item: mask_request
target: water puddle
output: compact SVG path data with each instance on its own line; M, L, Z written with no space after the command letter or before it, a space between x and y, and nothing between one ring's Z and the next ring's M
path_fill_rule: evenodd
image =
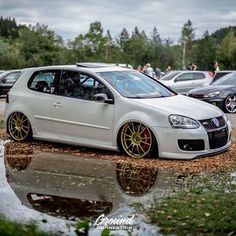
M123 163L116 163L112 161L106 160L87 158L82 158L68 154L38 151L33 153L21 154L20 150L11 150L5 149L5 156L2 154L0 158L0 211L9 218L15 220L20 220L26 222L33 220L37 221L40 228L57 233L68 235L75 235L73 223L78 219L89 218L93 223L99 216L103 215L108 218L123 217L130 217L134 214L134 220L133 231L140 235L160 235L158 228L148 226L142 215L135 214L135 205L141 204L147 206L151 204L153 200L173 191L177 188L181 188L184 184L180 181L185 177L177 173L167 171L155 168L150 168ZM90 231L89 235L100 235L101 229L93 227ZM125 231L118 231L123 235L127 235Z

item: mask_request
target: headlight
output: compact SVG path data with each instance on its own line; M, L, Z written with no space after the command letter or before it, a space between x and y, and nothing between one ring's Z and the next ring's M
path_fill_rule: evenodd
M204 95L205 98L211 98L218 97L220 95L220 91L215 91L217 92L212 92Z
M196 129L200 127L199 123L195 120L188 117L183 116L179 115L174 115L174 114L169 116L169 121L173 129L174 128L191 129Z

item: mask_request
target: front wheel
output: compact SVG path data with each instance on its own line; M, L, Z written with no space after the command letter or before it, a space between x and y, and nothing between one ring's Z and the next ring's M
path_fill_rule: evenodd
M224 103L224 108L226 112L231 113L235 113L236 111L236 95L228 95L225 100Z
M153 151L156 144L156 142L154 136L151 131L148 127L140 123L136 122L129 122L122 127L120 137L120 142L124 151L130 156L136 158L143 158L148 156L151 155L152 151Z
M32 137L32 131L30 123L28 119L23 113L19 112L15 112L11 114L8 120L7 127L9 133L12 138L16 141L24 141Z

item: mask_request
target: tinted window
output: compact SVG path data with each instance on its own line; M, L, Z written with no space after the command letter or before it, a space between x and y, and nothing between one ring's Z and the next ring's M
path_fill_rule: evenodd
M219 80L218 80L211 85L236 85L236 73L231 73L229 74L224 76Z
M205 79L205 75L202 73L194 73L193 76L194 80L196 80Z
M18 78L21 72L14 72L10 74L5 77L5 82L12 82L12 83L16 81Z
M160 83L143 74L136 71L112 71L110 72L103 72L97 73L101 76L117 90L122 96L132 98L151 98L156 97L154 98L173 96L174 94Z
M179 75L175 80L175 82L185 81L189 81L194 79L193 74L194 73L186 73Z
M177 75L181 73L180 72L172 72L168 73L167 75L165 75L160 79L163 80L168 80L166 81L171 80Z
M87 100L95 100L94 94L95 96L99 93L105 93L107 96L107 98L112 98L112 96L110 92L103 83L102 83L96 79L91 76L87 74L80 73L76 71L63 71L61 76L59 88L60 88L60 95L70 97L82 99Z
M57 86L58 87L56 82L60 72L58 71L40 71L34 73L29 82L28 87L31 89L39 92L57 94L58 92Z
M213 82L214 82L218 80L220 78L230 73L231 72L218 72L214 75Z

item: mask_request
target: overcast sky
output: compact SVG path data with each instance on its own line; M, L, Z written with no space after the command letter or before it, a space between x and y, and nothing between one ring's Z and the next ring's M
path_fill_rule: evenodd
M65 40L75 38L78 34L87 32L91 22L100 21L105 31L109 29L111 33L112 37L117 37L124 27L131 33L136 25L140 30L144 30L148 36L155 25L162 39L170 38L176 42L178 41L183 25L190 19L195 29L196 38L200 38L207 29L211 33L222 27L236 26L236 0L143 0L116 0L112 1L106 0L0 0L0 15L6 17L14 17L18 23L36 24L37 23L48 25L49 29L54 30L57 34L62 36Z

